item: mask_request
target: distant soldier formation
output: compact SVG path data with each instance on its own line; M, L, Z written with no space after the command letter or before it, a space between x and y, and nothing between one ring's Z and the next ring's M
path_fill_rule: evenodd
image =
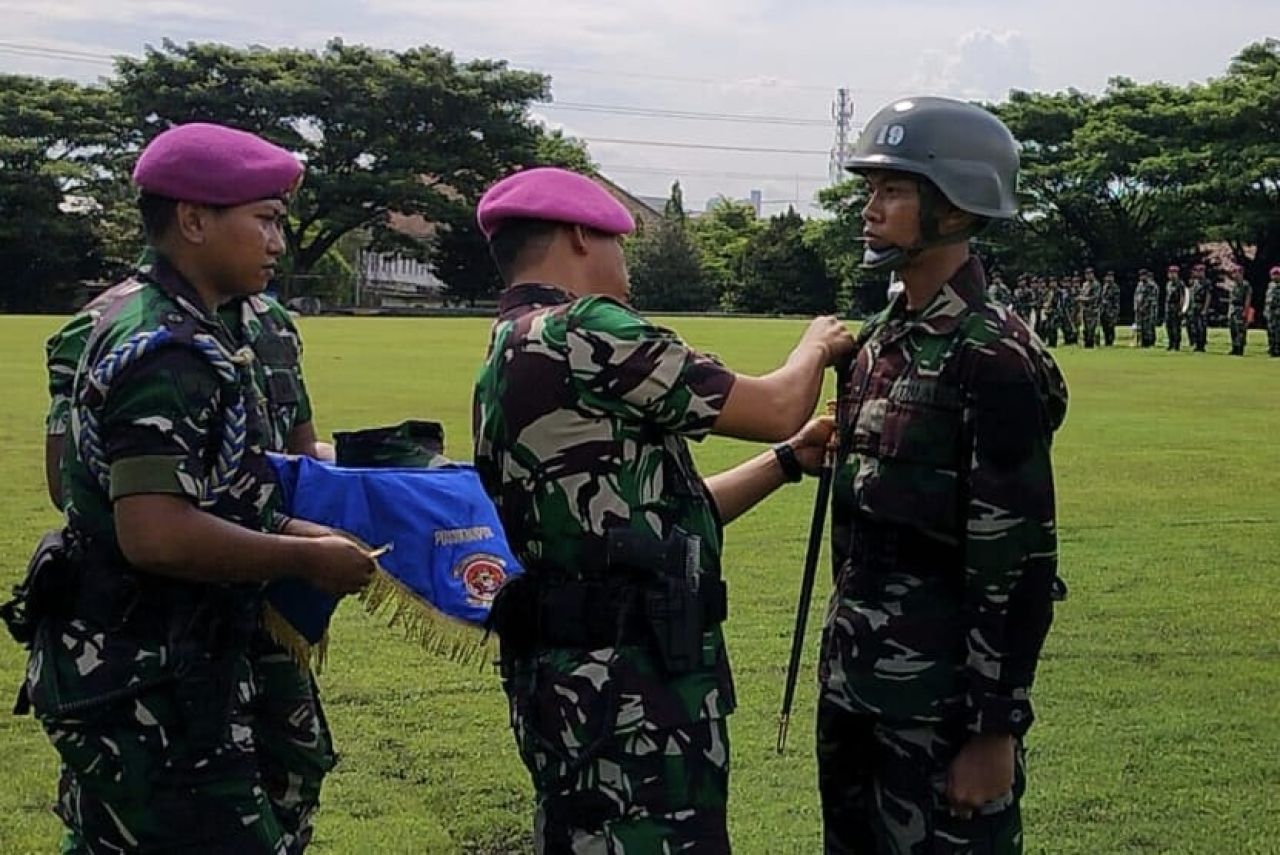
M1162 286L1148 268L1140 270L1133 294L1133 345L1143 348L1156 347L1159 327L1163 324L1167 350L1182 350L1184 326L1191 350L1205 353L1209 322L1217 299L1224 303L1231 355L1244 356L1248 329L1254 318L1251 289L1238 265L1226 264L1221 281L1213 282L1204 263L1191 265L1189 279L1183 280L1180 266L1170 264ZM1085 349L1113 346L1121 304L1121 289L1113 273L1107 271L1099 282L1093 268L1085 268L1083 275L1059 276L1020 275L1012 292L999 272L993 273L987 299L1018 314L1049 347L1082 343ZM1280 357L1280 266L1271 268L1261 319L1266 329L1269 356Z

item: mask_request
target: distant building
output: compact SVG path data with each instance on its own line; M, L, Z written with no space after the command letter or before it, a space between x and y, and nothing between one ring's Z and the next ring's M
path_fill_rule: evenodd
M604 175L599 174L595 177L614 197L626 207L641 228L658 223L662 218L666 200L653 197L643 197L633 194Z
M446 287L429 264L392 254L362 250L358 258L356 293L356 306L371 308L403 308L442 303Z

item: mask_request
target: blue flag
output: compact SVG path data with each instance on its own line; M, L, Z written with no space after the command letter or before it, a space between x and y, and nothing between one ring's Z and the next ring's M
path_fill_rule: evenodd
M508 546L496 512L472 467L458 463L434 468L343 468L304 457L271 456L283 495L282 513L350 533L373 549L387 548L378 558L379 571L362 597L370 611L391 610L391 621L429 649L468 660L485 652L482 629L499 586L522 571ZM269 630L303 659L321 659L328 627L337 600L298 579L272 583L267 592Z

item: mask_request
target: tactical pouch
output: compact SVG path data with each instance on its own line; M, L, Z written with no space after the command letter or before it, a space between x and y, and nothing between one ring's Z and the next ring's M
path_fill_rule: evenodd
M627 571L644 580L644 614L655 648L666 671L673 675L688 673L700 665L704 619L701 597L700 539L675 527L664 541L629 529L610 529L606 537L607 562L612 572Z
M533 574L526 573L507 580L497 592L485 625L486 631L497 633L500 643L500 658L504 668L519 659L527 657L536 649L538 641L538 617L541 586Z
M58 530L46 533L42 538L28 564L23 580L13 588L13 599L0 606L0 616L14 640L28 648L33 643L40 622L54 613L59 602L66 602L68 594L77 589L76 568L70 558L64 531Z
M239 681L248 678L247 654L256 623L256 601L234 588L227 588L196 603L192 610L175 609L170 629L170 646L175 662L173 693L184 728L189 749L196 754L218 747L227 737L228 727L239 703Z

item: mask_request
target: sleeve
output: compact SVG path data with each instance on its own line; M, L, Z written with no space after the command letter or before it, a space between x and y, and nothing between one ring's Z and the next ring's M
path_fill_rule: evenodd
M1045 390L1046 375L1028 359L1025 345L1002 344L981 356L971 387L971 428L973 438L965 545L964 613L966 624L967 728L974 733L1024 734L1033 721L1030 694L1040 651L1052 620L1051 590L1057 573L1056 513L1051 456L1052 435L1065 410L1065 384L1061 385L1060 405L1057 389ZM1049 380L1061 381L1054 365Z
M736 376L715 359L693 350L672 331L651 323L629 308L608 298L590 297L580 301L570 316L565 338L570 371L583 404L594 409L657 425L666 430L698 440L708 434L723 408Z
M215 424L220 403L219 384L212 367L190 348L174 346L162 349L129 368L113 382L104 403L101 424L103 450L110 473L110 499L140 494L175 494L197 499L200 494L200 484L207 475L206 453L210 446L209 435Z
M93 317L86 313L76 315L46 342L46 365L48 378L49 410L46 419L46 435L51 436L61 436L68 433L75 375L93 325Z

